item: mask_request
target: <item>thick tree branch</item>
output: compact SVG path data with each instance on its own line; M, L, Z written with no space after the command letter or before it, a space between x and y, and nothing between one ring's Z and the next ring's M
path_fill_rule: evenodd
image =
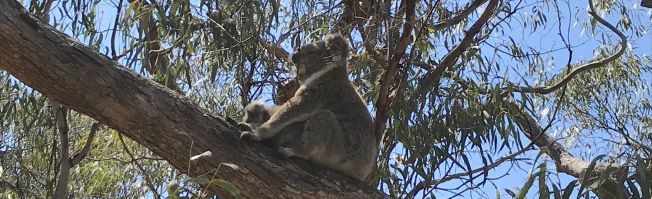
M256 144L240 147L236 128L219 118L214 118L187 99L153 81L137 75L133 72L104 57L48 26L44 25L32 16L16 0L0 1L0 67L21 81L42 94L68 106L72 109L90 116L122 133L168 161L172 166L192 176L208 175L213 176L215 171L218 178L227 180L239 188L244 198L301 198L322 197L345 198L381 198L385 195L351 178L346 177L336 172L298 160L280 160L271 150ZM206 158L189 161L191 157L209 151L211 155ZM230 163L238 166L238 169L218 168L221 163ZM216 192L221 190L211 186Z
M642 0L641 2L641 6L643 7L652 8L652 0Z
M620 47L618 51L610 56L600 60L588 63L576 68L571 71L561 80L553 85L541 87L524 87L520 86L515 88L515 91L530 93L548 94L560 88L570 82L574 77L583 72L604 66L608 63L613 61L620 57L624 52L626 48L627 44L627 39L623 33L614 26L596 14L593 4L591 0L589 0L589 4L590 10L588 13L596 20L601 24L605 26L618 35L620 39Z
M499 0L491 0L484 11L479 18L465 33L464 37L457 46L452 49L433 70L427 72L424 78L420 81L418 86L413 96L419 97L423 95L428 90L437 90L439 82L444 71L455 63L456 61L468 47L469 47L475 36L493 15L494 11L498 4Z
M579 179L583 179L585 173L589 167L590 163L576 157L571 154L560 144L556 140L545 133L543 128L538 123L534 117L522 110L513 99L510 98L505 100L504 107L511 115L514 121L525 134L534 144L540 148L548 148L546 153L554 161L557 171L573 176ZM589 182L581 182L591 184L599 179L597 177L606 172L613 172L609 179L598 186L603 191L608 191L611 193L597 193L600 194L607 194L608 198L618 196L617 193L624 193L616 191L623 188L621 180L623 179L621 175L627 168L620 165L612 164L607 164L598 162L595 166L590 175Z

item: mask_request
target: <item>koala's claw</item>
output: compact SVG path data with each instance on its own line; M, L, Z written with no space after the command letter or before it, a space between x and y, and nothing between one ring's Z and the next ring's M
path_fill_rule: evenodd
M256 141L260 141L260 137L256 133L249 131L245 131L241 133L240 138L240 142L242 143L246 141L252 141L250 140Z
M284 158L288 158L296 155L293 149L286 147L279 147L279 150L278 148L277 153L283 157Z
M251 131L254 129L251 127L252 126L246 123L238 123L237 127L241 130L246 131Z

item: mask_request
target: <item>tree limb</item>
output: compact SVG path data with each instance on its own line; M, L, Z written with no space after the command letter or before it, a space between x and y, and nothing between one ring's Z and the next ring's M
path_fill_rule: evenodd
M448 19L444 21L439 22L430 26L432 28L436 30L439 30L444 29L451 26L459 23L464 19L468 17L472 12L485 2L488 0L475 0L464 10L460 12L455 16Z
M72 165L69 155L69 143L68 134L69 130L67 120L67 108L57 102L52 102L54 111L55 122L57 127L57 132L59 137L60 147L60 155L59 172L54 198L68 198L68 186L70 173L70 169Z
M85 145L83 147L78 153L74 155L71 161L73 166L77 164L87 156L89 152L94 138L96 134L99 129L100 123L94 123L91 127L91 129L86 141Z
M543 128L537 122L534 117L522 110L513 99L510 98L505 100L503 106L510 114L514 121L529 139L533 141L536 146L549 149L546 153L552 159L555 164L557 171L570 175L579 179L583 179L585 173L589 167L590 163L576 157L571 154L560 144L556 140L545 133ZM626 174L626 167L615 164L608 164L597 162L590 176L595 177L607 172L613 173L608 180L598 186L602 191L606 190L610 192L607 198L612 198L618 196L618 189L622 189L622 178L621 174ZM581 182L591 184L599 179L596 178L588 178L590 182ZM606 193L597 193L601 195Z
M151 177L150 176L138 161L136 161L136 157L133 154L129 149L124 141L123 136L119 134L119 139L123 149L129 156L131 158L131 162L137 167L142 174L145 181L146 186L153 192L154 198L159 199L161 198L160 195L155 187L152 183Z
M468 171L459 173L451 174L446 174L443 178L430 180L430 179L422 181L416 184L414 188L409 192L405 198L414 198L418 192L417 191L437 185L451 180L460 178L460 177L472 175L479 172L487 172L495 168L500 165L506 161L513 160L517 156L531 149L534 143L530 143L529 145L518 151L504 156L494 161L490 164Z
M418 97L423 95L428 90L432 89L437 90L439 82L444 71L455 63L456 61L469 46L473 40L475 36L492 16L494 11L498 4L498 0L491 0L487 6L485 10L478 19L465 33L464 37L457 46L452 49L433 70L427 72L424 78L419 83L419 85L413 95Z
M414 27L416 3L414 0L404 0L401 4L405 6L400 9L405 11L406 19L403 25L402 35L400 37L398 42L395 46L395 51L388 59L390 60L382 74L378 98L375 104L376 112L374 123L374 129L377 143L382 142L385 127L393 99L390 99L390 88L394 82L394 78L398 70L400 61L404 54L407 47L411 42L410 36Z
M620 39L620 48L617 52L606 58L588 63L576 68L568 73L562 80L554 84L549 86L539 87L527 87L519 86L515 88L515 91L527 93L531 93L546 94L550 93L560 88L565 85L576 76L582 72L601 67L615 60L623 54L626 48L627 44L627 39L623 33L614 26L596 14L593 4L591 0L589 0L589 4L590 10L588 13L601 24L605 26L618 35Z
M169 89L139 75L102 56L34 18L16 0L0 1L0 67L24 83L42 94L68 106L72 109L96 119L151 150L155 154L167 160L172 166L193 177L217 172L217 177L233 183L240 190L242 198L301 198L322 197L345 198L383 198L387 196L374 189L334 171L311 164L301 160L282 160L273 154L272 150L257 144L246 146L238 145L238 132L235 127L220 118L214 118L189 100ZM190 161L191 157L209 151L213 154L207 158ZM238 165L237 169L223 168L216 170L222 162ZM219 192L223 190L210 185L212 191Z

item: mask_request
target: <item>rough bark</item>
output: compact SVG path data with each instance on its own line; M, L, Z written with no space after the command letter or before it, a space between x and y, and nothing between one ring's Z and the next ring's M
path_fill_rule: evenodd
M529 139L537 146L541 148L547 148L546 154L552 159L555 164L557 171L573 176L582 181L585 179L589 181L581 182L588 184L590 188L596 188L595 193L601 198L626 198L625 194L627 193L624 181L627 174L627 167L615 164L608 164L601 162L597 162L589 176L585 177L586 173L589 168L590 163L574 156L553 138L548 135L533 116L521 109L513 99L509 98L504 102L504 108L513 114L512 118L514 121ZM596 183L604 173L609 173L608 177L604 182Z
M55 191L54 198L68 198L68 188L70 172L71 167L73 166L70 160L69 151L70 150L68 136L69 130L67 121L66 116L66 109L59 104L53 104L57 129L57 133L59 137L60 143L60 157L61 161L59 165L59 174Z
M15 0L0 0L0 68L4 69L21 81L42 94L68 106L72 109L90 116L106 124L148 148L178 169L192 176L198 176L204 174L210 178L222 163L229 163L239 166L235 168L221 166L214 178L224 179L236 185L244 198L381 198L385 195L359 181L344 176L336 172L297 160L280 160L272 151L257 144L239 145L238 130L222 119L213 117L187 99L150 80L140 76L73 40L67 36L42 23L30 14ZM190 157L209 151L213 154L190 161Z

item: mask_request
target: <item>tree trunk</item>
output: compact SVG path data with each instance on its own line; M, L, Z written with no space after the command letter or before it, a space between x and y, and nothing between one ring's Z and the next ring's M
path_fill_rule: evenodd
M209 178L213 177L226 180L236 185L244 198L380 198L386 196L363 183L330 170L298 160L280 160L272 151L257 144L239 144L237 129L222 119L213 117L187 99L152 81L138 75L44 24L31 15L16 0L0 0L0 67L40 93L110 126L146 147L181 171L195 177L205 174ZM192 160L190 158L208 151L212 153ZM219 166L223 163L234 164L238 167ZM224 193L217 188L211 189Z

